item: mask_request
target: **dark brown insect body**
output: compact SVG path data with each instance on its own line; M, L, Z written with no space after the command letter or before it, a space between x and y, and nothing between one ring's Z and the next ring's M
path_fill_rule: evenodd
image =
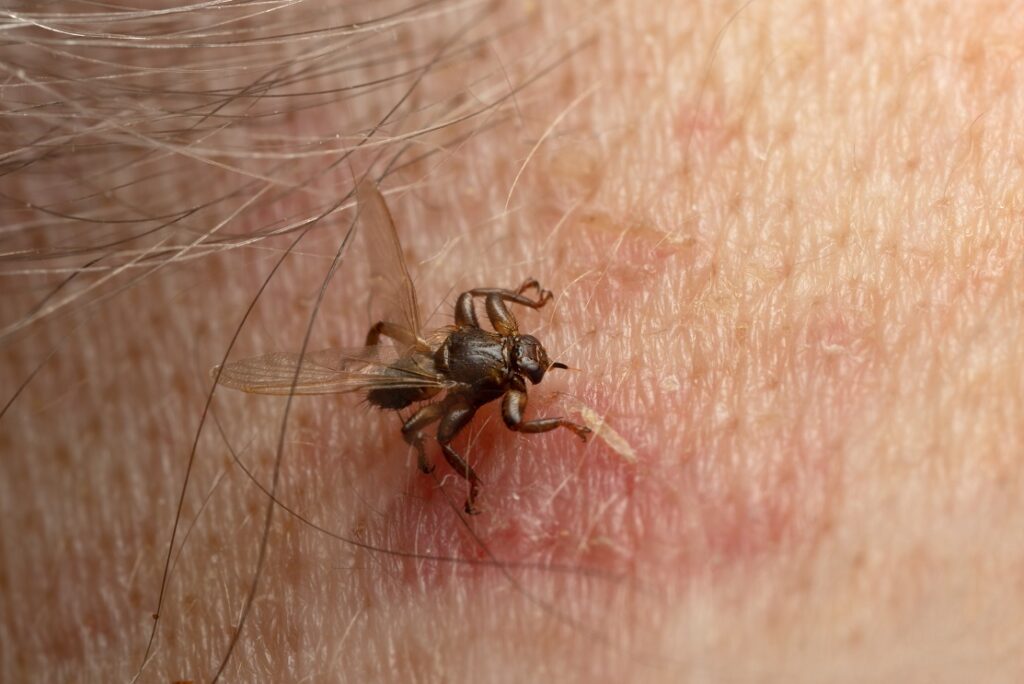
M513 303L537 309L551 301L553 294L529 278L518 289L480 288L461 293L455 305L455 325L432 334L429 340L422 338L417 303L390 214L376 186L365 181L357 188L360 217L371 246L371 280L385 307L367 335L365 347L353 350L331 349L305 354L272 353L214 368L214 377L221 383L244 391L271 394L320 394L366 390L368 401L379 408L399 410L445 393L442 398L419 407L401 428L405 441L416 448L420 470L429 473L434 469L425 452L423 429L439 421L436 438L449 465L471 485L465 508L471 514L481 481L471 467L449 444L470 421L479 407L501 397L503 422L512 430L530 433L546 432L559 427L570 429L585 441L591 430L560 417L524 420L528 382L538 384L550 368L567 368L563 363L551 363L541 342L531 335L520 334L516 320L506 304ZM474 303L477 298L482 298L493 332L480 327ZM382 336L391 339L393 345L381 345ZM532 290L536 299L526 295Z

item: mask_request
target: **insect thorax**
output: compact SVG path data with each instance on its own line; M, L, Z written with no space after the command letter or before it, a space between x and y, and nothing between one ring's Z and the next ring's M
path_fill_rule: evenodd
M512 372L509 339L498 334L477 328L467 328L454 330L446 339L435 355L435 362L439 371L449 379L482 390L490 389L499 390L503 389L507 383Z

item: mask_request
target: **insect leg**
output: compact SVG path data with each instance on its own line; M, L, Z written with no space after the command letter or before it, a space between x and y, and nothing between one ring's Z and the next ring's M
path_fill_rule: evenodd
M502 335L513 335L518 333L518 328L516 320L505 304L506 301L537 309L541 308L551 300L553 296L551 292L540 288L539 283L533 278L525 280L518 291L496 288L478 288L468 291L469 295L485 297L485 304L488 317L495 330ZM527 290L532 288L538 290L538 298L534 300L522 294Z
M491 298L493 296L500 300L512 302L538 310L552 300L553 292L541 288L537 279L529 278L515 291L502 288L475 288L467 292L474 296ZM528 289L537 289L538 295L536 300L531 299L524 294Z
M478 513L473 504L478 494L480 482L479 478L475 472L463 458L448 445L454 437L466 426L475 414L476 408L463 398L454 396L454 401L446 402L447 406L437 432L437 439L440 444L446 460L455 472L467 480L470 486L470 491L464 507L467 514L474 515Z
M527 433L538 433L550 431L560 427L571 430L585 442L592 430L584 426L574 423L561 417L554 417L542 418L526 421L523 416L527 405L527 392L517 389L512 389L505 394L502 401L502 417L507 427L512 430Z
M433 471L434 465L428 461L423 444L422 429L431 423L441 418L444 413L444 406L441 401L421 407L402 425L402 435L406 442L416 448L418 456L418 468L427 475Z
M480 328L476 313L473 296L470 292L464 292L458 297L455 308L455 322L458 327L469 327Z
M381 336L389 337L396 340L404 345L411 347L419 347L421 342L418 338L415 333L402 326L384 321L380 321L371 327L366 336L365 346L373 346L378 344Z

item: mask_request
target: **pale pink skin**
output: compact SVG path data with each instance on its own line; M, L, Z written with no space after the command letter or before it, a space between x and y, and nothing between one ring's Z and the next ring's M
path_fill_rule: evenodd
M519 436L506 430L492 404L456 444L485 480L473 538L458 517L466 490L430 445L444 489L418 471L392 414L372 411L352 396L300 398L292 406L277 495L300 515L335 533L398 552L500 562L498 568L396 556L352 547L276 510L255 603L224 673L228 681L1018 681L1023 674L1024 456L1024 137L1024 17L1011 3L755 2L748 4L615 0L605 3L513 3L483 20L484 33L527 19L453 68L432 72L416 95L419 108L455 93L489 102L589 36L594 41L490 115L495 125L383 183L425 310L433 326L447 324L456 292L475 286L513 286L532 275L557 295L540 313L517 310L521 325L576 371L554 371L532 391L528 417L595 411L632 447L635 463L599 437L584 445L571 432ZM6 341L0 359L2 401L58 342L63 345L0 422L0 680L127 681L137 673L146 649L185 470L215 365L289 236L169 266L102 304L44 321ZM177 545L210 495L173 569L144 681L210 680L224 656L255 569L267 501L233 462L216 424L208 417L199 445ZM235 189L241 178L190 153L294 184L336 157L303 157L288 165L248 155L268 137L303 139L338 133L349 143L399 96L398 88L290 113L286 130L243 122L232 129L235 157L214 154L229 138L183 137L156 177L124 195L152 216ZM300 347L313 301L352 213L339 211L319 225L280 270L241 334L231 358ZM218 390L212 407L230 443L263 483L270 483L285 400ZM358 242L325 295L311 347L358 344L368 326ZM113 185L120 147L103 155L68 153L61 190L23 170L0 179L5 194L43 204ZM345 164L301 193L272 202L270 190L223 230L238 236L315 215L351 187ZM393 41L428 50L404 62L298 83L299 94L416 68L478 7L398 27ZM58 280L5 276L2 324L12 324ZM266 19L292 32L342 21L315 2ZM35 236L33 245L105 242L120 229L93 226ZM253 81L278 61L312 46L295 40L252 49ZM4 59L76 79L84 68L5 48ZM131 79L135 87L197 90L202 80L173 71ZM25 144L43 125L10 118L6 140ZM143 101L172 108L181 98L156 95L109 105L122 114ZM176 18L177 27L213 25L216 15L191 12ZM8 203L6 224L42 218ZM11 262L4 268L55 267L66 263ZM218 55L197 50L182 54L198 63ZM221 220L262 187L257 185L219 216Z

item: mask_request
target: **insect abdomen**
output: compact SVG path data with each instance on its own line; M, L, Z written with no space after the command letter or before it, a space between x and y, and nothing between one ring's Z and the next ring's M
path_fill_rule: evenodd
M367 393L367 401L383 409L403 409L416 402L426 400L436 393L436 389L430 388L411 387L413 388L396 388L374 389Z
M379 387L367 392L367 401L383 409L403 409L413 403L431 398L438 393L439 389L433 386ZM383 372L385 376L406 379L414 378L428 370L432 370L432 359L406 357L397 361Z

